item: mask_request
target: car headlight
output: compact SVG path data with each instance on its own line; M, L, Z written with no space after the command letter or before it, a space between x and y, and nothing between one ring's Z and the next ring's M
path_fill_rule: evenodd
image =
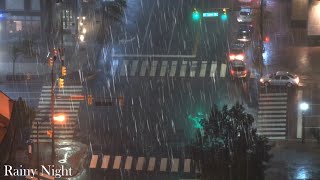
M265 81L261 78L260 81L262 83Z
M299 84L299 77L298 77L293 80L297 83L295 84Z

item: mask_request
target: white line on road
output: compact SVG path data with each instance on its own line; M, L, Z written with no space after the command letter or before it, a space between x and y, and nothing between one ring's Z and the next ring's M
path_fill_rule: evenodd
M300 108L298 108L297 113L297 138L302 138L302 112ZM302 102L302 98L303 92L302 90L298 90L297 100L298 104L301 102Z
M144 58L148 57L165 58L196 58L196 55L169 55L153 54L113 54L112 57L133 57Z

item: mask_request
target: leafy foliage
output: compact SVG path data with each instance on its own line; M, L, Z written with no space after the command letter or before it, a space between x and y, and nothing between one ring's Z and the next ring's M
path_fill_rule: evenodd
M256 130L252 127L254 119L251 115L244 112L244 107L238 103L229 109L225 105L220 111L216 105L212 108L210 116L208 119L203 119L201 123L203 127L203 131L198 130L196 141L192 144L193 158L200 160L201 174L203 179L257 179L261 180L263 178L265 166L264 165L271 157L268 152L271 149L266 138L256 134Z

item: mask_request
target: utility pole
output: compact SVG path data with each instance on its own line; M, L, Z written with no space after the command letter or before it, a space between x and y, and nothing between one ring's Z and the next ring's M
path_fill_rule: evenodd
M51 119L52 133L52 165L54 165L55 153L55 144L54 137L55 133L54 128L55 130L54 125L54 102L55 104L54 95L54 87L55 83L54 74L54 63L56 60L56 55L54 55L53 60L53 62L51 70L51 117L52 115Z

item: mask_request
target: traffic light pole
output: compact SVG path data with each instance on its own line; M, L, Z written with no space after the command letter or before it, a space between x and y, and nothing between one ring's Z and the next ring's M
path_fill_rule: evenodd
M52 165L54 165L55 155L55 144L54 137L55 133L54 128L55 130L54 125L54 102L55 104L54 95L54 86L55 82L54 77L54 62L56 59L56 57L54 57L53 66L52 64L51 73L51 117L52 139Z

